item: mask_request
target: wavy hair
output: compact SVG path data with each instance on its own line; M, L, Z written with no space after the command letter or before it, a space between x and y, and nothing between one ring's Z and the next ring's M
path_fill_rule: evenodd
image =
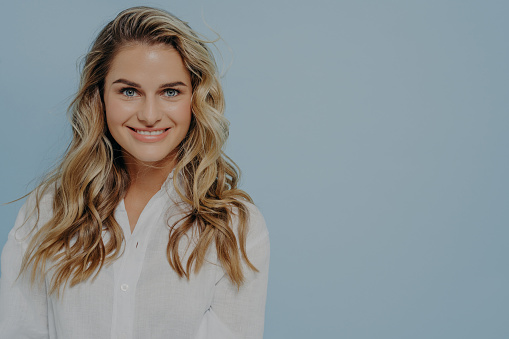
M173 184L183 203L187 206L186 213L176 224L171 224L167 248L167 258L170 265L179 276L189 279L192 271L197 272L203 264L209 247L214 243L218 259L231 281L239 287L243 284L242 259L251 270L257 271L246 255L246 244L248 212L245 202L253 202L248 194L238 188L240 171L234 162L224 154L223 147L228 136L228 122L224 116L224 98L213 55L207 46L208 41L201 38L184 22L165 11L148 7L135 7L123 11L102 29L85 58L78 91L69 108L72 131L72 139L60 163L35 190L37 214L43 194L50 189L54 194L52 203L53 213L50 220L46 222L34 233L22 262L21 272L30 272L31 281L41 278L51 269L53 273L49 288L50 293L59 293L61 287L72 286L97 275L103 266L112 262L122 254L123 232L114 217L114 211L128 189L130 179L118 145L109 133L106 124L102 97L104 81L115 55L122 47L134 44L164 44L178 50L190 74L193 93L191 105L192 119L189 131L177 150L177 161L173 177ZM198 232L196 244L185 263L179 254L179 242L190 232ZM232 228L233 217L238 220L238 240ZM108 241L104 242L104 232L109 234Z

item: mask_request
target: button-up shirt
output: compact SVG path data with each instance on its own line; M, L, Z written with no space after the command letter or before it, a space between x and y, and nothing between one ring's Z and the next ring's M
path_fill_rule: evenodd
M39 224L35 225L36 215L29 215L34 206L34 198L30 197L22 208L2 253L0 285L0 338L17 339L27 338L94 339L204 338L215 339L240 338L262 338L269 262L269 236L263 217L254 205L247 203L250 214L246 247L248 256L259 272L254 272L243 263L245 282L239 289L231 282L218 261L214 246L209 247L204 264L197 273L192 273L189 279L179 277L169 265L166 254L170 226L181 217L183 212L176 203L178 197L169 179L149 202L141 214L132 235L123 200L115 210L115 218L123 230L125 241L122 255L110 265L103 267L96 277L64 289L59 299L55 294L47 294L52 271L47 273L43 283L30 286L29 274L18 276L22 259L30 240L31 230L49 219L51 215L52 196L48 194L41 200ZM192 236L180 243L179 250L185 260L194 245ZM237 236L237 223L234 218L231 226ZM108 232L103 238L107 242Z

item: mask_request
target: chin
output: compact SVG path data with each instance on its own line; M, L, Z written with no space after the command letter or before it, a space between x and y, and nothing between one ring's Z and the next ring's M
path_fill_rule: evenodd
M155 164L159 163L172 162L174 158L173 154L172 153L174 152L168 153L155 153L151 154L146 152L134 153L125 152L127 153L126 160L128 161L129 158L133 161L150 164Z
M170 162L174 159L171 158L166 156L142 156L140 157L136 157L137 160L144 163L153 163Z

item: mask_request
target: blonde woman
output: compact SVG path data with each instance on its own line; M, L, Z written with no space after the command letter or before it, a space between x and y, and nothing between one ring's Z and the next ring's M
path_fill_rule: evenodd
M269 258L269 238L263 217L252 203L248 194L238 188L239 172L222 150L228 135L228 121L223 117L224 99L213 57L207 45L188 25L165 11L146 7L138 7L124 10L100 32L85 60L78 92L70 108L73 137L65 155L59 165L30 196L21 210L2 253L0 289L0 338L95 338L262 338Z

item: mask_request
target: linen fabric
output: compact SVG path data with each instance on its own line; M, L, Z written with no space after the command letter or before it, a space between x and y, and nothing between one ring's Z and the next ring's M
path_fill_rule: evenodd
M262 338L269 263L269 237L264 218L254 205L247 203L250 214L246 247L249 259L260 272L254 272L243 263L245 282L238 290L231 282L218 261L214 244L209 248L205 263L197 273L191 274L190 279L180 278L169 265L166 254L170 225L181 218L185 211L177 203L179 199L176 193L170 176L159 192L154 195L141 214L132 235L123 200L117 208L114 216L124 232L125 241L122 255L109 266L103 267L95 279L90 279L75 286L65 288L60 298L47 293L52 273L51 269L45 276L43 284L30 285L29 275L21 275L17 280L22 259L29 242L32 228L40 226L52 216L52 197L49 193L42 198L39 221L36 226L36 215L29 213L33 210L35 198L31 195L20 211L14 227L10 232L1 256L0 299L0 338L86 339L116 338L120 339L179 338L212 339L247 338ZM180 244L179 251L184 264L194 245L196 235L190 234ZM238 222L234 217L232 227L236 235ZM107 243L108 237L106 232L103 238Z

